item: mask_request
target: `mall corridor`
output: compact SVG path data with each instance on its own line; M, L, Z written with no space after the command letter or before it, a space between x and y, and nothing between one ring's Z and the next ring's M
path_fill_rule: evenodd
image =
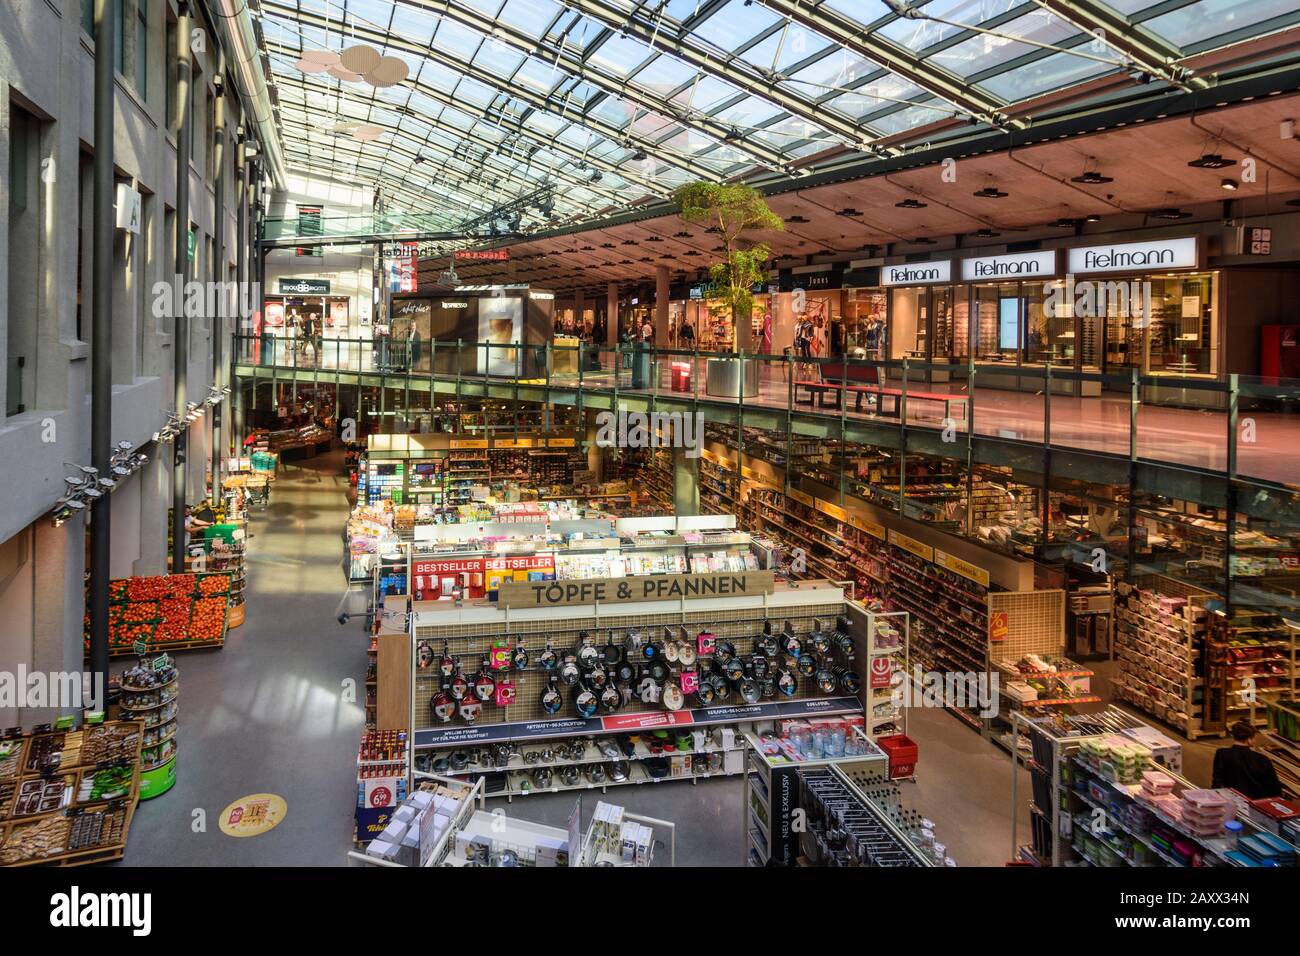
M352 836L357 740L362 730L366 657L363 631L358 618L341 628L334 616L342 594L339 529L349 512L341 452L282 466L266 508L249 510L247 623L229 632L224 649L175 655L180 674L180 721L176 787L166 795L140 804L125 865L341 865ZM284 822L255 840L230 838L219 831L218 817L229 802L254 793L276 793L288 803ZM196 832L198 810L206 814L206 832Z

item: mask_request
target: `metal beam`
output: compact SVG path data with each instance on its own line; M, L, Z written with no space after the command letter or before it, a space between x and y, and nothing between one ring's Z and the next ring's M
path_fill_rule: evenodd
M1105 45L1118 52L1144 72L1165 80L1185 90L1206 87L1204 79L1193 78L1190 70L1180 65L1181 51L1147 29L1115 11L1089 0L1032 0L1040 7L1087 32L1098 35Z
M433 46L425 47L405 39L352 22L348 34L358 40L404 52L438 63L533 107L590 130L616 143L641 149L665 163L700 177L716 181L722 174L654 141L587 114L577 107L570 109L545 94L538 93L522 85L511 86L501 77L479 67L443 53ZM581 74L581 59L572 54L563 54L557 62L571 75L611 91L643 108L654 110L689 126L694 125L678 115L677 108L641 91L620 86L611 80ZM325 29L331 22L328 18L288 6L277 0L263 0L263 10L310 26ZM457 10L448 17L481 32L498 36L491 24L464 10ZM497 37L530 55L539 55L536 42L521 33L508 32ZM700 129L720 140L731 129L723 124L713 124L721 129ZM753 143L739 147L753 154ZM547 53L545 59L556 59Z
M926 62L875 34L870 33L859 24L823 5L814 8L807 5L805 0L761 0L763 5L795 22L819 33L848 50L870 59L891 72L983 121L999 125L1008 122L1004 111L1005 104L975 89L948 71Z
M431 86L416 81L411 84L421 93L448 107L478 118L484 122L507 127L515 135L525 137L539 146L614 173L659 196L664 196L668 192L662 186L623 171L614 164L592 157L584 157L582 152L555 139L550 140L523 127L520 121L502 113L500 120L466 102L459 102L453 97ZM409 107L383 104L378 107L409 115L428 125L474 143L494 153L499 152L508 141L496 142L473 133L462 131L452 125L416 112ZM626 201L614 190L591 183L562 169L538 165L537 169L544 173L566 179L573 184L607 196L619 204ZM419 139L412 131L372 118L366 122L400 132L413 139ZM304 90L320 90L320 87L308 85L308 81L289 77L282 80L285 85L292 85ZM425 139L424 143L432 149L437 149L454 156L454 152L442 144L432 143ZM502 170L503 176L514 176L515 170Z
M855 147L868 147L874 138L863 128L781 88L778 79L767 75L749 63L728 53L708 50L689 40L689 34L678 34L669 24L637 10L629 20L626 12L602 0L567 0L567 4L588 17L635 38L652 49L668 53L703 72L720 78L820 128L844 138Z
M693 111L687 111L621 79L593 71L579 51L539 44L538 40L509 24L487 18L452 0L394 0L403 5L438 14L484 34L485 38L497 39L528 55L557 64L575 77L646 109L659 113L746 153L762 164L784 170L790 162L780 151L754 140L729 142L733 129L730 124ZM621 132L612 137L618 142L625 142L626 136ZM649 152L651 144L643 140L638 143ZM620 18L613 28L621 29L624 23ZM491 81L499 87L503 80L498 77ZM710 176L717 177L718 173L710 171ZM673 164L681 165L680 159Z

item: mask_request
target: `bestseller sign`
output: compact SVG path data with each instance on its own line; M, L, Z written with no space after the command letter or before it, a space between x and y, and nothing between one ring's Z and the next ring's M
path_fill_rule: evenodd
M503 607L557 607L571 605L610 604L680 599L691 600L708 598L766 594L774 592L774 574L771 570L750 572L718 572L691 574L653 575L618 578L545 581L502 581L498 591L498 604Z

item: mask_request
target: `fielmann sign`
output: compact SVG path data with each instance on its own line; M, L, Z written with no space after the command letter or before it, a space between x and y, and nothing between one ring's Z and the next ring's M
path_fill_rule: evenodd
M680 599L690 600L717 597L773 593L775 576L771 570L735 573L721 572L694 574L656 575L619 578L562 580L554 581L502 581L498 593L498 604L503 607L557 607L571 605L608 604Z

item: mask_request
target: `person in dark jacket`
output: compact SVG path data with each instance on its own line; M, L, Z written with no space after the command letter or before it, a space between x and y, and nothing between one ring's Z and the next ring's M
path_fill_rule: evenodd
M1238 791L1252 800L1280 796L1282 791L1275 769L1268 757L1253 750L1253 745L1256 734L1254 726L1245 721L1239 721L1230 728L1235 743L1216 751L1213 763L1213 775L1212 788L1230 788Z

